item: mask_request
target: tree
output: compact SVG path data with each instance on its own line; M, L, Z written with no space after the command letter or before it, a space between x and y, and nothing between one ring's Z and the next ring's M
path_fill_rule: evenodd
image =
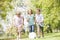
M60 22L60 15L59 17L60 13L60 0L31 0L31 3L37 8L43 9L42 10L42 12L44 16L44 23L45 25L50 24L51 24L52 28L54 28L54 29L60 26L57 25L60 23L59 20Z
M4 20L6 16L6 12L10 10L11 8L12 10L12 5L10 4L12 0L0 0L0 15Z

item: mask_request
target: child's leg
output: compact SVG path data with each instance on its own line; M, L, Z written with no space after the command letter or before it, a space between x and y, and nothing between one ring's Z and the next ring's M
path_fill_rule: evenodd
M21 33L19 32L18 31L17 40L20 40L21 36Z
M19 36L18 27L17 30L17 40L19 40Z
M32 25L32 32L34 32L34 25Z
M42 26L42 37L44 37L44 33L43 28Z
M40 26L40 28L42 33L42 37L44 37L44 34L43 27Z
M37 34L39 38L40 36L40 28L38 24L37 25Z
M21 38L21 32L19 32L19 38Z
M21 25L18 29L18 35L20 39L21 37L21 35L22 27Z
M29 29L29 31L32 32L32 26L30 24Z

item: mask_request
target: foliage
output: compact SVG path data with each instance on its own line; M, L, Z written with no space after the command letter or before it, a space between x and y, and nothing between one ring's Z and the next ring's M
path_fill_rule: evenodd
M42 9L42 12L44 16L44 23L45 25L50 24L51 24L52 28L59 28L58 23L60 26L59 22L60 24L60 0L31 0L32 4L37 8L38 8Z
M6 12L13 8L11 4L10 4L12 0L0 0L0 17L1 15L4 20L6 16Z
M16 27L12 26L10 27L8 27L6 31L6 35L9 36L15 36L16 38L17 34Z

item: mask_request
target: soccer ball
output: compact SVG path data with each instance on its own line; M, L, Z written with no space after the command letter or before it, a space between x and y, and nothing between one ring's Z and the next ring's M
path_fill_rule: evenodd
M36 33L35 32L31 32L30 34L29 32L29 38L31 39L35 39L36 37Z

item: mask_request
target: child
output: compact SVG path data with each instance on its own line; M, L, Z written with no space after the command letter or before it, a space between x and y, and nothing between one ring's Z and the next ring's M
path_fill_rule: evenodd
M22 28L23 24L23 17L21 16L21 12L17 12L15 16L14 17L14 24L17 29L17 33L18 35L17 39L21 38L21 33L23 26Z
M43 28L43 23L44 19L43 16L40 11L42 10L38 9L36 11L35 19L37 27L37 30L38 38L40 38L40 31L42 31L42 37L44 37Z
M35 34L34 30L35 18L33 13L31 9L28 11L28 17L29 29L30 29L29 32L30 30L29 37L29 38L33 39L36 38L36 32Z
M28 12L28 20L30 32L34 32L34 16L32 11L31 8Z

